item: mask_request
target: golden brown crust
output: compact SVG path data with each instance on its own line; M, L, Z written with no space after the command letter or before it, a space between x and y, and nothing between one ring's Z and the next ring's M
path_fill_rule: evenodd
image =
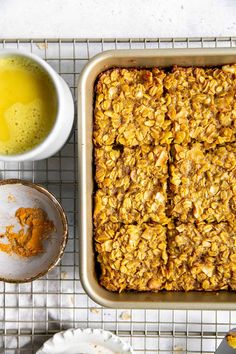
M218 68L213 69L195 68L187 68L175 67L171 73L164 78L164 86L167 92L166 97L167 111L167 115L173 123L173 132L174 143L187 144L194 140L203 143L206 148L213 147L219 144L236 141L236 103L235 99L236 85L236 81L235 77L236 71L236 65L224 66L222 69Z
M109 222L97 228L95 232L96 250L98 253L98 261L101 267L101 275L100 280L102 285L109 290L113 291L134 290L142 291L149 290L157 291L161 289L164 282L165 265L167 261L166 246L166 228L157 224L123 225Z
M168 219L166 215L167 191L167 164L169 156L167 147L143 145L142 146L133 148L125 148L121 151L116 149L111 146L106 146L95 150L96 174L96 180L100 189L96 192L95 201L94 218L94 222L96 226L109 220L116 223L120 222L127 224L146 222L153 221L162 224L168 224Z
M154 68L150 70L138 69L115 69L106 71L100 75L96 88L96 94L94 116L94 142L95 146L118 144L130 147L137 146L143 144L169 144L172 138L169 127L172 122L165 116L166 110L165 99L163 93L163 81L165 74L163 70Z
M150 183L149 185L149 189L143 189L138 186L132 186L129 190L124 193L120 189L115 193L114 193L108 189L102 189L97 191L95 197L94 219L94 223L96 227L108 221L111 221L115 223L120 222L126 224L134 224L136 223L140 224L144 222L157 222L163 225L168 224L168 219L166 215L166 203L167 199L166 190L166 181L161 184L154 185Z
M176 226L176 228L169 233L167 250L168 250L167 282L164 287L168 290L182 290L186 291L193 290L203 290L207 291L220 290L227 290L230 283L233 264L231 257L235 251L234 243L236 238L236 231L226 223L212 224L201 223L197 225L187 223L183 223Z
M171 216L183 222L198 222L205 221L209 223L216 222L227 221L232 224L236 223L235 217L236 207L236 144L227 144L208 151L205 150L202 144L198 143L194 143L191 147L187 147L179 145L175 145L173 149L173 162L170 166L170 186L172 191L171 206Z
M231 289L236 290L236 153L236 65L227 65L221 68L189 68L175 67L169 72L157 68L149 69L130 69L114 68L100 74L95 89L96 93L94 114L95 176L97 187L95 194L94 221L94 235L97 255L101 270L100 284L111 291L135 290L140 291L177 290L183 291L196 290L211 291Z
M160 180L167 181L168 171L169 149L162 146L142 145L139 147L129 148L125 147L121 149L113 146L105 146L100 148L96 148L95 153L95 164L96 168L95 179L99 188L103 188L114 189L121 188L123 192L124 192L134 185L140 185L144 190L151 180L153 185L157 185Z

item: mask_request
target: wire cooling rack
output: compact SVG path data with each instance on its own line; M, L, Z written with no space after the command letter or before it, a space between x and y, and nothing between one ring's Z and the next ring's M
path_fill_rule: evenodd
M0 179L11 178L20 178L30 180L43 185L56 195L65 209L69 220L69 241L61 264L46 276L32 283L19 285L0 283L0 353L8 354L19 353L31 354L35 353L42 343L58 331L73 327L85 328L89 327L109 330L118 335L131 344L137 353L149 354L160 353L164 354L175 353L214 353L225 333L231 328L236 327L236 311L160 310L119 310L102 308L88 298L84 292L80 282L78 265L79 261L79 253L78 242L76 193L77 179L77 154L76 127L69 141L59 153L50 159L36 162L10 163L4 163L0 161ZM79 74L84 66L92 56L104 50L113 49L160 48L236 47L236 38L229 38L129 39L39 39L35 40L27 39L18 40L14 39L0 39L0 48L17 48L35 53L46 60L68 83L76 100L76 86Z

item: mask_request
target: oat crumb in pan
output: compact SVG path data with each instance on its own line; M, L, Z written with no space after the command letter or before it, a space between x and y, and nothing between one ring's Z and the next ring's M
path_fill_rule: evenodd
M203 291L235 290L236 286L236 100L236 65L226 65L221 68L191 68L176 67L167 70L155 69L127 69L117 68L108 70L100 75L95 87L94 132L93 137L95 148L95 178L97 185L95 193L94 222L94 238L98 261L101 270L100 282L107 290L120 292L124 290L149 291L169 290L182 291L196 290Z

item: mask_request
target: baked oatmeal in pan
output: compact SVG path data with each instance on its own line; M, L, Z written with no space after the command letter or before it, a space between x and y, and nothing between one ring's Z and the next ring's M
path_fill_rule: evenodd
M205 291L236 290L236 153L236 65L227 65L220 68L191 68L175 67L169 70L153 69L128 69L116 68L107 70L100 75L95 86L94 131L94 155L96 188L94 196L94 239L98 262L100 266L100 285L111 291L135 290L140 291L156 291L163 290L186 291L192 290Z

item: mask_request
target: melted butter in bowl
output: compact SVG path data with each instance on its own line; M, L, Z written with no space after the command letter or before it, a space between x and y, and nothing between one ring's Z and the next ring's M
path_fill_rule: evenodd
M54 86L47 73L34 62L27 58L19 56L0 57L0 151L0 155L12 155L19 154L31 150L42 142L48 135L53 127L57 113L57 100Z

